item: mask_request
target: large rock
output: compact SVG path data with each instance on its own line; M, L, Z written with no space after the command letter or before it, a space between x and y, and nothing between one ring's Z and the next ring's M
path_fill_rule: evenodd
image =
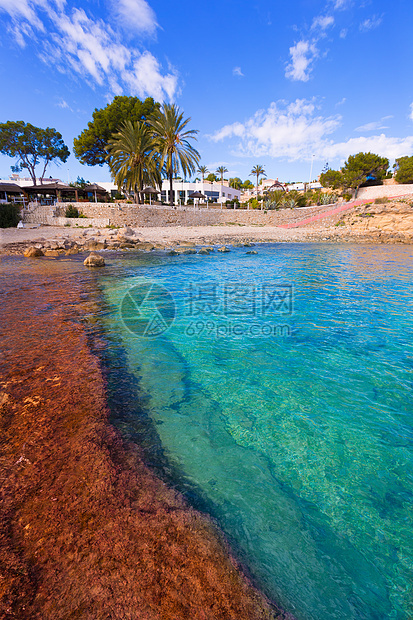
M92 252L84 261L84 265L88 267L101 267L105 266L105 262L103 257L99 255Z
M32 246L28 247L23 253L25 257L39 257L44 256L44 255L43 251L39 248Z
M140 242L136 239L137 242L135 242L134 247L139 250L150 251L156 248L155 247L151 242Z
M125 243L134 243L139 242L139 240L136 236L134 230L127 226L118 231L117 237L118 241Z
M229 248L228 247L224 245L225 246L223 246L219 248L218 249L219 252L225 253L230 252Z

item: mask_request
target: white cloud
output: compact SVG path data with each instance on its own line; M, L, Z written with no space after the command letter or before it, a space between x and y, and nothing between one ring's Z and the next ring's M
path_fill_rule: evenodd
M178 76L171 67L168 72L164 72L159 62L152 54L124 44L120 35L110 24L100 19L90 17L83 8L74 8L69 13L66 9L64 0L18 0L12 5L11 0L0 0L0 9L7 11L12 19L11 28L19 45L24 46L26 37L36 41L38 48L38 55L47 65L56 67L60 72L79 75L92 86L97 85L109 88L112 94L121 94L125 91L141 97L152 96L158 100L173 99L178 89ZM155 16L145 0L121 0L117 11L141 11L134 18L139 21L140 32L152 33L156 26ZM36 37L36 31L41 33ZM47 31L47 38L43 33Z
M376 136L352 138L344 142L333 143L324 145L323 150L323 156L330 159L337 158L347 158L350 154L354 154L361 151L366 152L372 152L391 159L395 159L410 153L413 149L413 136L407 136L403 138L397 138L381 134Z
M61 108L63 109L67 109L71 110L70 106L69 105L64 99L60 99L56 104L56 106Z
M327 16L319 16L313 19L313 21L311 27L312 30L319 30L324 31L328 28L334 25L334 18L333 16L329 16L325 15Z
M379 121L374 121L358 127L354 131L362 132L377 131L385 129L388 129L388 126L383 125L383 122L391 118L394 118L391 116L384 116L386 117L382 117Z
M290 64L287 65L285 73L286 77L294 81L302 81L307 82L309 78L312 69L312 65L315 59L318 55L318 51L316 45L305 40L301 40L289 49L291 60Z
M242 77L245 75L242 72L240 67L236 66L237 67L234 67L232 72L234 76L237 76Z
M333 140L331 136L341 124L341 116L324 117L319 114L314 101L298 100L288 103L281 101L271 103L268 109L259 111L243 123L236 122L217 131L211 138L216 142L226 139L235 139L239 155L258 157L268 156L293 161L310 159L313 153L322 158L329 160L346 158L350 155L362 151L371 151L392 159L413 152L413 136L397 138L382 134L368 137L362 136L339 142Z
M347 101L346 97L343 97L341 100L336 103L336 107L338 107L342 105Z
M162 75L160 65L156 58L149 52L144 52L139 58L134 61L133 70L128 70L122 75L123 79L130 87L132 93L136 94L140 97L144 97L147 94L157 100L163 100L165 93L169 99L172 99L177 89L177 75L173 73Z
M334 9L337 10L344 10L349 8L352 3L352 1L350 0L333 0L334 4Z
M316 115L316 106L314 101L298 100L289 104L283 101L273 102L267 110L260 110L244 123L235 123L222 128L211 137L215 142L232 137L240 138L239 147L244 154L254 156L267 155L295 160L306 158L315 152L314 145L318 144L338 127L340 120L339 116L325 118Z
M155 13L146 1L147 0L112 0L112 8L121 26L126 29L132 29L142 33L153 34L158 26Z
M413 101L410 105L410 110L409 117L413 122Z
M347 37L348 31L347 27L340 30L340 32L339 37L343 39Z
M369 18L365 20L360 24L359 29L360 31L364 32L369 31L378 27L382 22L382 17L373 16L372 18Z

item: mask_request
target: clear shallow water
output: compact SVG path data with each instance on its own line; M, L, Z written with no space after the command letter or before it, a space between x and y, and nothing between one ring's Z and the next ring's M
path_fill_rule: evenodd
M179 488L192 488L218 520L258 585L299 619L405 619L413 617L412 585L413 571L413 350L412 249L405 246L370 246L285 244L258 248L258 256L248 256L244 247L223 255L174 257L149 255L112 260L98 278L110 309L104 318L107 331L126 354L127 370L137 378L141 401L154 424ZM157 338L139 338L125 327L119 310L126 293L134 286L150 281L167 287L176 303L176 318L169 330ZM146 317L151 313L151 306L139 308Z

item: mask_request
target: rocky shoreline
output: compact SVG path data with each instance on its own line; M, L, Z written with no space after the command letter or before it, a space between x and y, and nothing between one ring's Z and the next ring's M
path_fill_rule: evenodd
M148 620L186 620L190 618L206 620L272 620L289 617L273 606L251 585L232 555L224 539L210 519L192 509L177 492L167 487L145 464L139 446L125 442L109 421L104 373L89 344L92 335L94 349L104 349L105 343L88 325L87 317L95 318L99 300L94 284L94 276L77 261L29 261L10 258L4 261L0 284L4 304L0 308L2 340L0 399L1 453L0 555L1 559L0 616L5 619L40 620L115 618L144 618Z
M3 234L0 238L0 256L16 256L24 254L35 256L43 256L49 259L96 251L134 251L149 252L155 250L164 250L182 253L189 248L199 251L206 246L270 243L313 242L362 243L413 243L413 222L397 222L393 215L383 214L379 209L376 216L368 205L344 217L334 225L288 229L261 227L212 227L145 230L126 228L113 230L99 229L87 229L78 234L68 233L63 229L48 229L24 230L20 236ZM38 252L33 252L27 254L28 248L34 248Z

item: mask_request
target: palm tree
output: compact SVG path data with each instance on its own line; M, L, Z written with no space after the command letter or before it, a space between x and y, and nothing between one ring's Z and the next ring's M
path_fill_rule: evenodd
M197 171L197 172L201 174L202 178L202 183L204 182L204 178L205 176L209 171L207 167L208 166L202 165L201 167L200 165Z
M221 179L221 209L222 207L222 200L223 188L222 190L223 182L223 177L225 172L228 172L227 168L225 166L221 166L217 168L216 173L220 175Z
M262 176L266 176L266 174L264 169L261 165L258 165L254 166L249 176L253 176L253 175L257 177L256 188L257 200L258 198L258 191L259 177Z
M123 188L128 192L133 192L135 201L141 203L140 193L145 185L161 185L161 166L156 151L156 144L150 128L141 121L134 123L128 119L121 127L119 132L110 139L106 148L108 152L107 160L114 180L119 188Z
M221 186L223 182L223 177L225 172L228 172L228 170L226 167L222 166L221 166L217 168L216 173L220 175L221 179Z
M181 169L185 177L194 172L199 162L200 156L197 150L190 144L190 140L196 139L197 130L187 130L186 128L191 119L184 119L179 107L174 104L168 104L164 103L159 111L158 109L148 121L151 127L159 153L161 166L165 168L165 173L169 180L170 184L170 205L173 206L173 176Z

